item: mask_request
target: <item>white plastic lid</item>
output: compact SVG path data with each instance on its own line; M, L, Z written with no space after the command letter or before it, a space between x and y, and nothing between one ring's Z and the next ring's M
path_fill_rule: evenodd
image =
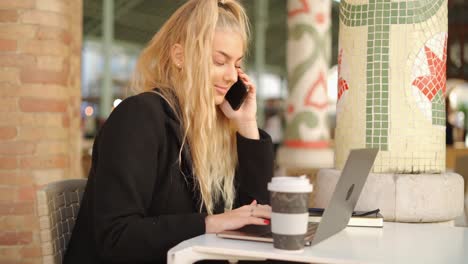
M281 176L273 177L272 180L268 185L268 190L276 192L282 192L303 193L312 192L313 187L308 178L304 175L302 176Z

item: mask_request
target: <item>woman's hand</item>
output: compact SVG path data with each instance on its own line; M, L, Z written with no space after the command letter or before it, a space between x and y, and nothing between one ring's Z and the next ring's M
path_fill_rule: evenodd
M220 107L222 111L227 117L233 121L236 126L239 133L243 136L248 138L257 139L259 138L258 128L256 120L257 103L256 100L256 87L251 81L249 76L242 71L242 69L238 68L238 76L244 83L248 89L248 93L243 103L237 111L234 111L228 102L224 100Z
M227 230L234 230L250 224L259 225L267 225L270 223L271 211L271 207L268 205L260 205L254 200L250 205L246 205L225 213L213 215L210 215L205 218L206 233L218 233Z

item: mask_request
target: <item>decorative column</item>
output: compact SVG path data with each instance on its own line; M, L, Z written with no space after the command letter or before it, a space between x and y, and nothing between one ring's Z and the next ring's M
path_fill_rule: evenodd
M81 166L81 131L80 127L81 81L82 0L65 1L59 0L17 0L13 1L0 1L0 263L39 263L41 254L35 196L37 188L47 183L65 178L73 178L82 177Z
M113 43L114 33L114 0L103 0L102 5L103 3L102 16L103 20L102 27L102 43L103 65L102 84L100 92L99 119L100 122L104 122L108 117L112 110L113 88L111 67L112 55L111 48Z
M405 0L401 1L381 0L342 0L340 8L339 61L335 170L323 170L319 173L317 199L318 206L326 206L334 186L344 165L350 149L357 148L378 148L380 151L358 205L358 209L366 210L380 208L386 220L410 222L430 222L451 220L463 212L463 179L457 174L445 172L445 107L446 73L447 23L447 0Z
M281 166L289 170L304 170L333 167L333 151L329 146L330 134L327 119L328 98L327 93L327 74L329 66L331 42L331 0L288 0L288 32L287 55L288 82L289 96L287 100L286 116L287 126L283 146L279 149L278 162Z

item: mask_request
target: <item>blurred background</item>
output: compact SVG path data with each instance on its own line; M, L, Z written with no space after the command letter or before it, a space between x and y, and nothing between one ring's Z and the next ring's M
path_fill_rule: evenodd
M149 1L135 0L129 1L115 0L112 6L106 6L102 0L83 0L83 34L81 91L82 95L81 111L83 136L83 161L84 173L89 167L90 158L88 154L94 137L100 126L108 115L107 109L114 107L122 100L132 94L128 87L134 68L139 53L161 26L178 7L183 4L184 0L169 0ZM242 1L247 11L251 23L252 37L249 50L244 65L246 72L252 77L258 88L258 97L259 102L258 117L260 125L272 135L277 147L281 144L285 127L284 111L285 101L288 97L286 60L287 46L287 0L260 0L258 1ZM328 80L328 109L331 121L333 122L337 95L337 71L335 66L331 68ZM331 65L337 65L338 35L338 21L339 1L332 1L332 48ZM107 27L112 33L112 41L107 43L104 36L106 7L113 10L112 17L106 19L114 19L113 28ZM110 50L110 67L105 67L106 50ZM105 84L111 86L107 89L102 89Z
M103 0L83 0L83 30L81 86L82 101L81 105L82 131L84 140L84 167L86 172L89 165L87 154L101 123L108 117L109 110L132 93L128 88L137 57L140 51L168 18L185 1L181 0L160 0L156 1L142 0L115 0L111 6L106 6ZM288 91L286 56L287 46L287 0L256 0L254 1L242 1L251 20L252 38L249 52L244 66L248 74L252 76L258 87L259 109L259 118L261 126L273 136L277 144L281 143L284 134L285 124L283 114ZM448 121L453 128L446 139L449 145L464 149L466 140L468 123L464 120L468 113L468 55L468 2L463 0L448 0L449 23L447 69ZM331 11L331 58L329 62L330 68L327 79L328 111L332 140L333 136L337 94L337 69L339 0L333 0ZM113 27L108 25L107 30L112 32L112 41L106 41L102 32L106 31L105 19L114 19ZM107 71L104 62L106 54L104 51L110 51L110 66ZM448 166L453 168L454 160L449 152ZM106 17L105 8L112 9L112 15ZM107 89L102 88L106 85L111 86Z

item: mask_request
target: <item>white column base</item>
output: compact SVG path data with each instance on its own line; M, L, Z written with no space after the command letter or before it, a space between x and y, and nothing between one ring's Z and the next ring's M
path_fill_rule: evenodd
M458 174L450 172L439 174L370 174L365 185L355 210L372 210L379 208L386 221L409 222L438 222L451 221L463 213L464 205L464 184L462 176ZM314 207L322 207L326 208L333 192L341 172L334 169L323 169L318 172L316 182L316 186L314 186L315 200Z
M291 169L298 169L321 168L334 168L334 150L330 148L322 149L310 149L290 148L283 146L278 149L277 160L280 167Z

